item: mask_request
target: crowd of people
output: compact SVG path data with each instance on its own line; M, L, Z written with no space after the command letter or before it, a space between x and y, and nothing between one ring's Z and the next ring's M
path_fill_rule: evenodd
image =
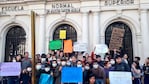
M132 74L132 80L133 84L149 84L149 57L146 59L144 64L143 65L139 63L140 59L140 57L135 57L132 63L130 63L128 59L128 56L125 52L123 55L116 52L112 53L106 53L104 59L99 55L94 54L94 52L91 53L91 55L87 53L79 52L68 53L66 54L61 50L56 50L52 51L49 51L49 53L40 55L41 54L36 54L36 78L36 84L39 84L39 79L41 74L43 73L50 74L53 78L53 84L61 84L61 76L62 72L61 71L63 67L82 67L83 79L83 84L110 84L109 81L109 71L118 71L131 72ZM31 84L31 71L32 69L31 60L29 57L29 53L27 52L25 52L23 56L21 55L20 54L10 59L11 62L21 62L21 66L22 70L20 76L14 76L6 77L7 79L7 83L5 84Z

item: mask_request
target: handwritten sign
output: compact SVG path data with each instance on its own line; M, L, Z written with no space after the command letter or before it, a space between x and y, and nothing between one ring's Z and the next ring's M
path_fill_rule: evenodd
M132 84L132 79L131 72L117 72L111 71L113 72L109 72L109 76L110 84Z
M62 39L66 39L66 30L60 30L60 37L58 38Z
M76 51L80 52L85 51L87 51L87 44L85 43L80 43L74 42L73 50Z
M122 48L123 38L125 31L124 29L117 28L113 28L111 37L109 47L110 50L117 49L118 51L121 46Z
M9 62L5 63L0 63L0 76L16 76L20 75L21 71L21 63L19 62Z
M99 44L95 46L95 54L98 55L101 53L107 53L108 51L108 46L105 44Z

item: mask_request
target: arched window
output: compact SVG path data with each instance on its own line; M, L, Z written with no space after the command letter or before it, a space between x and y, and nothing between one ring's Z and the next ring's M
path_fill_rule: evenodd
M26 37L25 39L26 34L23 28L19 26L14 26L7 32L6 36L6 40L5 51L5 61L9 61L9 59L17 55L18 54L24 54L25 50Z
M133 52L132 37L132 33L129 26L128 25L124 23L119 21L120 22L115 22L109 25L106 30L105 33L105 43L109 46L110 41L113 28L118 28L126 30L125 31L122 43L122 48L121 46L122 50L122 54L125 53L127 53L129 57L129 60L132 61L133 59Z
M57 26L53 34L53 40L55 40L59 39L60 30L66 30L66 39L70 39L74 42L78 41L77 40L77 33L75 29L75 28L70 25L66 24L62 24L58 26Z

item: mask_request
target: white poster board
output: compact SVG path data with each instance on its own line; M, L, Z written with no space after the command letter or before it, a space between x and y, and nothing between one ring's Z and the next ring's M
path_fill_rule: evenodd
M85 43L80 43L74 42L73 51L79 51L77 52L87 51L87 44Z
M107 53L108 51L108 46L105 44L99 44L95 46L95 54L98 55L101 53Z
M109 71L109 76L110 84L132 84L132 77L131 72L121 72L111 71L110 73Z
M19 62L6 62L4 63L0 63L0 76L19 76L21 72L21 63Z

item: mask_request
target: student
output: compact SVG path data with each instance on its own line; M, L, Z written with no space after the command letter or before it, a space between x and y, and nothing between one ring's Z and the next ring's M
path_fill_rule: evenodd
M138 62L133 62L131 69L133 77L133 84L141 84L141 69Z
M146 61L143 67L144 77L144 84L149 84L149 56L146 60Z

